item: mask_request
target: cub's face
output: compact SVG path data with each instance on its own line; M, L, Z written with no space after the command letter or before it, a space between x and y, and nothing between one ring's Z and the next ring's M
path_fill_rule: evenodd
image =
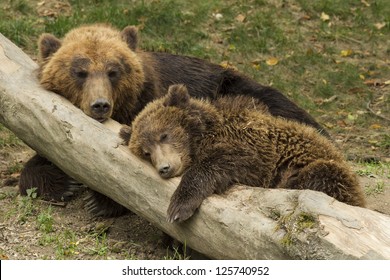
M206 124L211 121L215 121L215 116L211 114L210 120L208 120L207 108L205 112L206 103L195 99L191 99L187 89L185 85L178 84L169 86L168 92L165 96L150 103L140 112L134 120L131 127L126 127L122 128L120 135L127 144L132 152L139 157L151 162L162 178L169 178L182 175L190 166L194 157L193 152L196 148L195 134L198 138L207 128Z
M42 35L39 41L39 46L41 61L39 79L44 88L55 92L65 97L89 116L99 121L103 121L112 116L118 108L125 104L130 107L135 104L141 90L144 79L142 66L137 56L130 47L136 47L133 45L129 45L120 32L104 26L91 26L77 29L72 31L61 41L52 35L48 34Z
M137 156L150 162L155 168L162 178L170 178L182 175L184 171L188 168L191 162L190 149L190 139L189 135L186 131L175 118L166 118L172 113L167 113L172 108L166 108L156 112L144 114L136 118L133 123L129 145L130 150Z

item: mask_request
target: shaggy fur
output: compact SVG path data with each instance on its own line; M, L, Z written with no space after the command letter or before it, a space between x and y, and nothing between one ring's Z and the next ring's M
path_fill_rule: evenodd
M131 130L122 130L121 135L125 140L131 139L128 144L131 151L138 156L151 162L163 178L168 178L183 175L180 184L172 197L168 211L168 220L180 222L189 219L205 198L215 193L222 193L235 184L239 184L267 188L309 189L323 192L343 202L357 206L365 206L365 198L356 176L349 168L342 155L329 140L319 134L311 127L287 120L274 117L257 109L246 109L253 99L242 96L223 98L212 102L190 98L186 88L181 85L170 86L168 95L147 105L134 121Z
M40 63L39 80L43 87L65 97L91 117L99 121L103 121L110 117L123 124L129 124L147 103L157 98L173 84L182 83L187 85L190 95L197 98L212 98L239 94L254 97L255 103L263 103L271 114L305 123L314 127L323 134L327 134L313 118L275 89L265 87L235 71L195 58L165 53L145 52L137 49L138 38L136 29L130 26L120 31L105 25L93 25L79 27L71 31L61 40L50 34L43 34L39 40ZM49 199L56 200L71 196L72 191L66 188L71 179L59 169L38 154L27 163L21 174L20 185L20 192L25 195L28 188L37 187L37 194ZM125 208L101 195L92 195L87 200L88 210L95 214L110 216L126 212Z

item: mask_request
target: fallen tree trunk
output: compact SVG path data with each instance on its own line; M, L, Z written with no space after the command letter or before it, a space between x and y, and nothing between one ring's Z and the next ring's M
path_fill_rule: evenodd
M198 251L213 258L224 259L390 259L390 217L370 210L343 204L321 193L310 191L263 189L238 186L223 195L215 195L205 200L195 215L183 224L171 224L166 221L166 210L171 196L180 179L162 180L152 167L136 158L122 145L118 135L96 121L88 117L62 97L40 88L35 75L36 65L28 56L0 34L0 121L33 149L49 159L71 176L93 189L106 195L148 220L165 232ZM118 129L117 123L111 122Z

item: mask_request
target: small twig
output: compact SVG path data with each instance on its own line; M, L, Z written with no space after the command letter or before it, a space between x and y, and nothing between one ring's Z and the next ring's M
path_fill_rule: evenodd
M53 205L53 206L66 207L67 203L68 202L57 202L51 201L39 200L41 203Z
M378 117L390 122L390 119L386 117L376 113L377 112L374 112L370 106L371 102L372 101L368 101L366 107L369 111L369 112Z
M356 39L349 37L348 37L344 35L339 35L339 39L346 41L348 41L353 42L358 44L363 45L363 42L360 41Z

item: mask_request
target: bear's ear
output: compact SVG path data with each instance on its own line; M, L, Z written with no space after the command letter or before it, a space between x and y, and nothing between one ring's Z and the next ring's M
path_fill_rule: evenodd
M169 107L167 106L184 107L189 104L190 97L186 86L182 84L176 84L169 86L169 87L165 102L164 101L164 106Z
M130 126L124 125L120 128L119 135L123 141L123 144L127 146L129 143L131 136L131 132L132 130Z
M39 52L40 56L43 60L47 58L56 52L61 46L61 41L53 35L48 33L43 33L40 37L38 41Z
M126 43L131 50L134 51L135 51L138 45L138 31L136 27L134 26L128 26L124 28L121 33L122 38Z

